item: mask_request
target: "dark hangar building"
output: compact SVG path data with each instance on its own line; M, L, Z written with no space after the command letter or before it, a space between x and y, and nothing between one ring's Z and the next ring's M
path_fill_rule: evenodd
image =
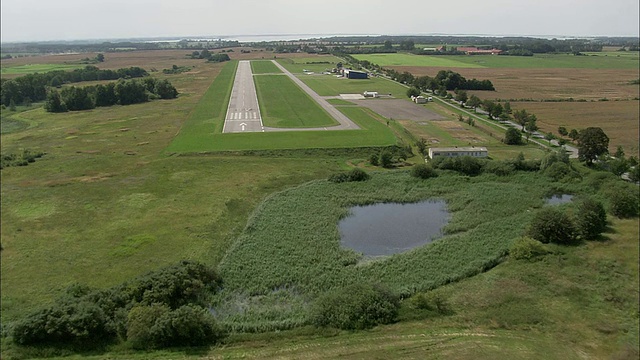
M366 72L351 70L345 69L344 72L344 77L350 79L368 79L368 75Z

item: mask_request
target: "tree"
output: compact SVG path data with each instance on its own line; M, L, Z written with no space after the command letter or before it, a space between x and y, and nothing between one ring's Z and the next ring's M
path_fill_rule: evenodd
M527 141L529 140L530 136L534 133L539 129L536 123L537 119L535 115L531 114L528 121L525 126L526 131L526 135Z
M512 109L509 101L508 101L503 104L504 113L509 115L512 114Z
M455 95L454 99L459 102L463 103L467 102L468 98L467 92L464 90L457 90L457 89L454 91Z
M608 153L609 138L600 127L589 127L579 132L578 143L578 153L580 161L585 161L588 166L592 165L593 161L597 159L600 156Z
M415 44L413 40L405 40L400 43L400 49L403 50L414 50L415 46Z
M555 139L556 138L554 134L550 132L547 132L545 135L545 139L548 140L549 144L550 145L551 145L551 141Z
M48 95L45 104L45 110L48 112L58 113L67 111L66 105L62 101L59 92L56 90L51 90Z
M426 164L417 164L412 167L411 172L411 176L422 179L426 179L437 176L437 174L434 169L430 166Z
M393 158L391 153L385 150L384 150L380 153L379 160L379 165L385 168L389 168L392 166L393 162Z
M575 213L575 221L577 233L582 239L590 240L595 238L605 231L607 224L605 208L602 203L589 198L578 201Z
M575 233L576 233L575 226L572 219L565 213L553 207L545 207L537 212L529 225L528 234L530 237L543 243L571 244L576 240Z
M200 52L199 57L200 59L204 59L208 60L211 56L211 53L206 49L205 49Z
M616 149L616 152L612 155L617 159L625 159L625 153L623 147L619 145Z
M164 79L165 80L160 80L156 82L154 88L154 92L162 99L173 99L178 96L178 92L176 89L168 80Z
M568 136L571 140L575 141L577 140L579 136L579 132L575 129L571 129L568 135Z
M407 96L410 97L415 97L420 95L420 90L415 87L410 87L407 91Z
M420 138L420 140L416 142L416 145L420 154L423 156L425 156L427 152L427 148L426 141L424 138Z
M526 125L531 121L533 114L529 114L526 109L522 109L520 110L516 110L513 114L514 121L518 124L522 126L522 131L525 131Z
M61 90L60 95L68 110L73 111L87 110L95 107L94 100L90 97L86 88L82 87L74 87L66 87Z
M475 112L475 110L481 103L481 101L477 96L473 95L472 94L466 102L465 105L474 109Z
M392 42L390 40L386 40L384 43L383 48L386 49L392 49L393 47Z
M505 134L504 143L508 145L518 145L522 143L522 133L518 130L514 128L508 128Z
M102 107L115 105L117 103L118 99L115 92L115 83L110 83L105 85L97 85L95 93L95 103L96 107Z
M560 127L559 125L558 130L559 135L563 136L567 136L569 133L566 128L567 127L561 126Z
M95 58L97 62L104 62L104 58L105 58L103 54L102 53L98 53Z

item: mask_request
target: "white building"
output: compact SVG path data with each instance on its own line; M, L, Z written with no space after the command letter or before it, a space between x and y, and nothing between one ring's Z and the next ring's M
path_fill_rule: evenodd
M488 157L488 150L484 147L455 147L451 148L429 148L428 156L432 159L437 156L450 157L469 156L473 157L484 158Z

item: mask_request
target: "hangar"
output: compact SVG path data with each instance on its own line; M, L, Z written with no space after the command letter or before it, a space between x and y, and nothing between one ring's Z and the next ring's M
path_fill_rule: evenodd
M346 69L344 70L343 71L343 75L345 78L352 79L368 79L368 73L360 71Z

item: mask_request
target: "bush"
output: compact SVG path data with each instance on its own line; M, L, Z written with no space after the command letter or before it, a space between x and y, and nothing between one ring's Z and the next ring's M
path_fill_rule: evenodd
M328 180L335 183L363 181L370 179L370 174L359 168L355 168L345 173L344 172L340 173L332 174Z
M505 134L504 143L508 145L520 145L522 142L522 133L518 130L514 128L508 128Z
M575 220L577 234L583 239L593 239L599 236L606 228L607 224L605 208L602 203L591 199L583 199L576 205Z
M214 270L202 264L188 261L183 261L175 265L166 267L107 290L95 291L77 284L67 289L67 294L51 306L32 314L15 324L12 332L14 340L17 344L26 345L48 344L57 346L64 345L78 345L89 346L116 340L118 336L125 336L131 331L131 337L145 339L145 328L148 322L162 314L162 309L176 309L186 305L205 303L208 295L216 290L222 281ZM130 314L131 307L142 308ZM137 324L130 329L131 320Z
M399 307L399 299L386 289L369 284L355 284L350 286L332 291L318 298L311 311L311 318L314 325L320 327L333 327L341 329L363 329L370 328L379 324L391 323L397 315Z
M463 156L461 157L455 157L451 158L447 157L436 157L433 162L435 168L446 170L453 170L464 174L470 176L480 175L483 165L483 161L477 158L472 157L468 156Z
M379 155L377 154L371 154L369 158L369 163L374 166L378 166L379 164Z
M434 169L430 166L426 164L417 164L412 167L411 172L411 176L418 178L425 179L431 178L433 177L437 177L437 174Z
M513 174L515 171L515 165L508 162L498 161L492 160L494 161L487 161L484 166L483 169L484 172L491 173L501 176L507 176Z
M562 162L555 162L544 170L544 174L549 177L555 181L559 181L563 179L569 175L573 174L573 170L566 164Z
M105 315L101 308L95 304L87 301L67 301L37 312L16 323L13 328L12 333L14 342L21 345L50 344L64 343L74 345L86 345L90 343L97 343L113 337L114 333L108 328Z
M545 207L536 214L529 225L528 234L530 237L543 243L571 244L575 242L576 238L575 236L576 232L572 219L565 213L557 209L550 207Z
M619 218L630 218L638 216L639 210L639 198L637 189L625 188L619 188L609 192L609 210L611 214Z
M142 306L134 307L129 313L128 320L127 339L134 348L140 349L185 346L200 346L214 343L223 338L225 334L215 321L212 315L204 308L192 305L186 305L172 311L165 305L154 304L150 306Z
M393 155L389 152L385 150L380 153L379 160L380 167L381 166L385 168L389 168L392 167L393 163Z
M447 300L440 294L432 292L424 293L417 294L411 298L411 305L414 309L434 311L440 314L445 315L453 313Z
M515 241L509 249L509 253L512 258L518 260L531 260L540 256L548 254L549 252L542 243L529 237L522 237Z

